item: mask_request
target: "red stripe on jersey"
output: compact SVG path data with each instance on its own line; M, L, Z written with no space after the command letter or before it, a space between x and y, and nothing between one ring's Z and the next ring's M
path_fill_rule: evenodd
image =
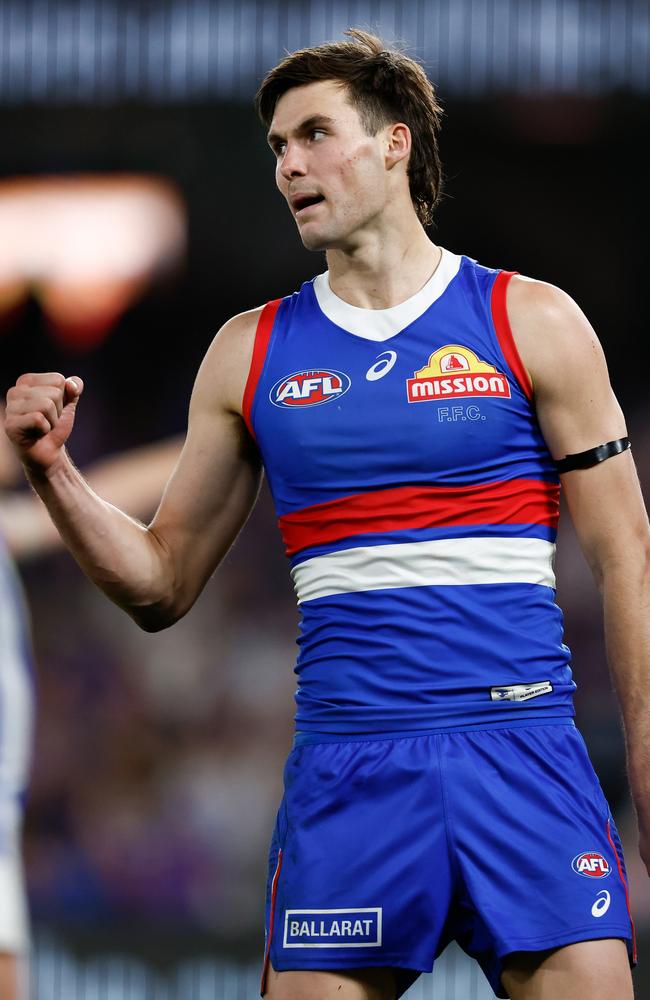
M536 524L556 528L559 516L559 488L558 484L536 480L516 479L502 482L456 487L431 487L427 486L401 487L358 494L311 506L279 517L279 524L289 557L307 547L341 540L354 535L415 529L465 525Z
M260 989L261 996L265 995L270 955L270 951L273 931L275 912L277 885L282 865L283 851L279 849L277 865L272 882L272 884L268 934L264 958Z
M495 280L492 288L491 305L493 322L502 351L510 368L527 398L532 401L533 397L533 390L529 375L522 361L514 339L508 316L506 299L508 284L516 272L500 271Z
M617 849L612 838L610 821L608 819L607 824L607 836L615 856L617 864L619 875L624 888L627 909L632 931L632 960L635 965L637 961L637 955L636 932L634 922L632 918L628 886L623 870L620 857Z
M278 299L270 302L265 305L260 315L256 331L250 367L242 401L242 414L251 436L255 436L252 428L251 419L252 404L259 379L263 368L276 314L282 300Z

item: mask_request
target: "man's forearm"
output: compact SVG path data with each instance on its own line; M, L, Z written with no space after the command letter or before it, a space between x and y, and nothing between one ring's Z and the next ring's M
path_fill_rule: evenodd
M91 488L107 501L135 518L150 518L155 511L181 450L182 440L179 435L99 459L83 469L84 478ZM12 556L19 562L38 557L60 548L63 540L41 501L29 492L21 492L0 497L0 530Z
M112 600L126 611L145 629L157 629L171 623L170 609L173 577L165 548L159 538L144 525L102 499L91 489L65 453L59 462L46 473L27 472L30 483L43 501L62 538L83 571Z
M607 655L622 711L626 739L630 785L640 820L650 828L650 566L642 557L634 560L632 567L628 564L608 570L604 576L602 587Z

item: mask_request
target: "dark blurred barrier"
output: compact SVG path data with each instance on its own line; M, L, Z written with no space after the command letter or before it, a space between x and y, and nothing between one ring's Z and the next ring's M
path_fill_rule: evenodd
M248 101L265 70L287 51L339 36L350 24L373 29L389 39L405 39L449 95L465 96L496 92L603 94L622 89L644 94L650 92L650 6L631 0L593 0L588 4L573 0L442 0L438 1L361 0L250 0L160 0L154 4L135 0L1 0L0 5L0 103L106 103L134 99L158 102L237 97Z
M135 958L122 954L113 954L80 961L51 940L43 939L37 944L33 969L33 1000L255 1000L259 995L261 965L259 961L246 964L236 964L223 957L204 956L182 962L170 972L163 974ZM405 995L407 1000L492 1000L494 995L478 966L467 958L457 947L451 945L440 959L433 974L422 976Z

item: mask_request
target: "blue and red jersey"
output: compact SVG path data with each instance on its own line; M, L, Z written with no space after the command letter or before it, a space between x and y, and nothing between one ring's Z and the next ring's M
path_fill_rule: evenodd
M244 401L244 417L260 449L286 547L301 614L296 724L299 731L333 733L443 730L573 715L570 653L563 641L562 613L556 603L553 564L559 509L559 479L535 415L530 382L517 351L507 319L506 288L511 275L444 251L440 265L422 290L405 302L386 310L364 310L346 303L331 291L326 273L303 285L299 292L267 305L261 314Z

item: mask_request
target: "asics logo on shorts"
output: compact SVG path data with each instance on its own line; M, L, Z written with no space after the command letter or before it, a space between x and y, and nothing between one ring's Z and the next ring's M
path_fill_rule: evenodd
M283 948L295 948L316 947L320 948L343 947L373 947L381 945L382 908L362 908L358 909L323 909L285 910L285 916Z
M610 893L606 890L599 893L591 909L592 916L599 918L603 916L608 910L610 905L611 899Z

